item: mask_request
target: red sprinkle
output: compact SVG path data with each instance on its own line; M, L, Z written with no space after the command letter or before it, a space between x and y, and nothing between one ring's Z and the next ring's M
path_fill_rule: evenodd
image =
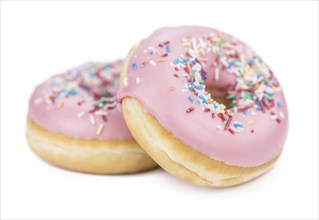
M179 68L177 67L175 67L175 71L179 71Z
M236 133L235 132L232 128L229 128L228 131L232 134Z
M179 78L179 75L178 74L174 74L173 73L174 77Z
M204 108L204 112L209 112L211 110L208 108Z
M193 112L192 111L196 108L193 107L191 107L187 109L186 112L187 113Z
M102 115L102 118L104 122L107 122L107 117L104 115Z
M215 118L216 117L214 112L213 114L212 112L212 118Z
M166 53L164 54L162 54L161 57L163 58L168 56L168 54Z
M281 121L278 117L276 120L277 123L281 123Z
M170 44L170 41L167 41L163 44L166 45Z
M157 45L161 48L163 48L165 46L162 44Z
M232 116L229 116L224 128L224 130L227 130L229 128L232 118Z

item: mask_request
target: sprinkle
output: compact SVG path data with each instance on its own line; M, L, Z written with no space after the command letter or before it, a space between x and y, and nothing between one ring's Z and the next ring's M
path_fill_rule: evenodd
M133 70L137 70L138 69L138 65L135 63L132 64Z
M76 115L78 116L76 117L81 118L85 113L86 112L82 111Z
M272 120L274 120L278 118L277 115L271 115L270 118Z
M254 133L254 129L251 129L251 133Z
M232 128L228 128L228 131L232 134L236 133L234 132L236 131Z
M156 63L152 60L149 61L149 62L152 66L156 66Z
M285 118L284 114L285 113L281 112L279 114L281 118Z
M236 121L237 122L233 122L235 123L233 124L235 128L243 128L243 126L240 122Z
M215 70L215 80L218 81L219 79L219 69L217 67Z
M174 77L179 78L179 75L175 73L176 74L173 74Z
M96 132L97 135L100 135L102 132L104 128L104 124L101 123L98 128Z
M42 98L38 98L34 100L34 104L37 105L41 103L43 101Z
M221 125L216 125L216 127L219 131L221 129Z
M140 78L138 77L137 76L135 81L137 85L138 84L140 83Z
M179 63L179 59L175 59L173 62L174 65L175 63L175 65Z
M277 104L278 107L282 107L282 102L278 101Z
M171 50L170 46L167 45L166 48L166 52L169 53L171 52Z
M227 130L229 128L232 118L232 116L229 116L224 128L224 130Z
M191 94L189 97L188 95L188 99L192 102L194 102L195 99L194 98Z
M94 115L90 114L89 116L91 124L94 125L95 125L95 120Z
M107 122L107 119L106 115L102 115L102 118L104 122Z
M247 120L247 125L253 125L254 123L254 121L249 120L248 122Z
M186 113L190 113L190 112L194 111L195 108L193 107L191 107L187 109L186 112Z
M276 122L279 123L282 121L278 118L276 118Z
M58 104L57 107L59 109L63 106L64 102L62 99Z
M211 116L213 117L211 118L215 118L216 117L214 111Z
M127 86L128 84L128 78L126 77L124 77L123 82L124 86Z

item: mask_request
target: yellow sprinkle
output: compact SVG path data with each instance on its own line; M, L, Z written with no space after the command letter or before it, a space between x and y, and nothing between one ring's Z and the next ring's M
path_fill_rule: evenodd
M184 48L185 47L187 47L191 46L191 43L190 42L187 42L183 43Z
M97 135L100 135L102 132L104 128L104 124L101 123L98 128L96 132Z
M248 121L247 120L247 125L253 125L254 123L254 121L250 121L252 120Z
M63 106L64 102L62 101L60 101L57 106L58 110L59 109Z

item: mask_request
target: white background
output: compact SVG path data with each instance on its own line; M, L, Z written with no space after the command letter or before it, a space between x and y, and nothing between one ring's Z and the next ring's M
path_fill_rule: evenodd
M26 219L67 218L87 219L108 218L236 218L283 218L296 219L318 218L318 2L227 2L1 2L1 217L5 219L18 218ZM167 174L160 169L142 174L118 176L103 176L83 174L66 171L48 165L31 152L25 140L25 125L27 113L27 103L34 87L52 74L57 73L87 61L109 61L124 57L132 45L159 27L174 25L204 25L214 27L234 35L253 46L272 68L284 89L289 107L290 119L290 128L284 151L280 160L272 171L258 179L242 186L223 189L204 188L187 184Z

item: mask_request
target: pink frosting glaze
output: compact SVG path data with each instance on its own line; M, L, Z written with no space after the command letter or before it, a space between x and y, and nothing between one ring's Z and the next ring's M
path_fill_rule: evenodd
M62 74L55 75L35 89L29 101L29 117L39 126L51 132L65 135L73 138L106 140L115 139L133 139L124 121L122 113L118 111L116 97L118 86L120 69L122 65L121 61L110 63L88 63L68 71Z
M119 93L120 100L129 96L135 98L142 102L144 109L155 117L161 125L188 146L214 159L230 165L245 167L254 167L269 161L281 152L287 135L288 125L288 114L285 99L279 84L266 64L245 44L234 37L211 28L203 27L171 27L157 30L149 37L143 40L130 59L125 80L125 86ZM176 63L176 59L181 63L187 56L194 58L201 58L203 70L208 75L205 85L221 87L231 95L230 90L241 95L245 94L240 89L246 88L241 81L243 77L254 82L260 79L267 79L270 88L266 88L267 94L265 92L265 87L260 86L256 96L252 98L253 104L248 100L241 98L234 102L236 107L227 110L219 103L215 103L220 110L216 110L213 104L207 105L195 94L187 84L190 80L187 71L187 67ZM261 100L261 95L268 97L264 104L257 105L255 100ZM233 73L240 64L244 71L239 73L240 77ZM225 113L227 120L218 117L218 111ZM232 115L232 119L227 126L228 115ZM237 58L238 65L235 60L230 66L233 57ZM187 55L191 48L193 53ZM193 102L189 96L194 97ZM211 117L213 111L215 118ZM210 39L210 43L204 39Z

